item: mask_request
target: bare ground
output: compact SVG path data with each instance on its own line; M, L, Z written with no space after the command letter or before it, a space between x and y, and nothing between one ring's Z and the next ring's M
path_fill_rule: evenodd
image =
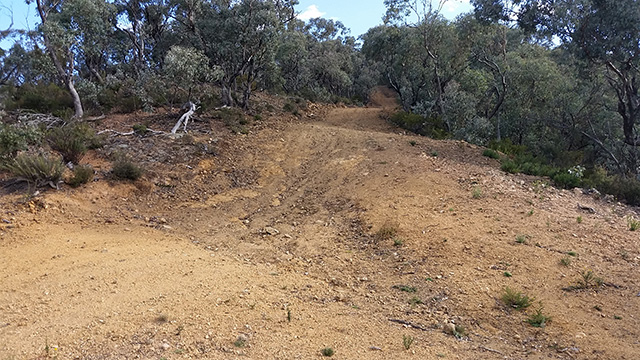
M192 135L176 139L158 136L112 138L107 147L84 158L98 169L97 181L77 190L67 188L32 198L5 190L0 201L0 359L29 359L55 357L62 359L297 359L322 358L321 349L331 346L337 359L637 359L640 353L640 288L638 232L628 231L627 216L639 216L636 209L576 192L547 187L543 179L501 173L498 162L481 156L482 148L456 141L436 141L403 133L384 122L380 115L393 106L393 99L382 92L377 94L368 108L309 107L301 119L276 113L253 124L249 135L233 135L216 119L204 118L194 124ZM116 150L131 153L148 168L143 180L133 183L110 180L107 156ZM153 128L171 128L174 116L112 116L98 126L125 130L135 123L146 122ZM508 308L500 299L506 286L537 299L526 312ZM602 286L566 292L589 270L604 281ZM535 328L524 321L539 308L552 319L545 328ZM442 331L449 322L463 327L457 337ZM381 229L398 230L394 238L381 237ZM415 340L406 350L402 338Z

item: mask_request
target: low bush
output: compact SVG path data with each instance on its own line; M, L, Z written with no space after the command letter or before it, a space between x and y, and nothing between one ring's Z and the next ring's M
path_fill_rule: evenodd
M62 155L65 162L71 162L77 165L88 149L94 149L102 146L102 140L88 124L84 123L75 123L51 130L47 136L48 141L52 149L59 152Z
M33 145L38 145L42 144L43 134L41 130L35 127L18 127L5 124L0 124L0 159L6 159L14 157L20 151L26 150Z
M113 163L113 167L112 172L115 177L120 179L131 180L135 181L141 177L143 173L143 169L139 165L135 164L124 155L118 155Z
M392 115L389 119L389 121L404 129L408 130L415 133L435 139L446 139L450 137L450 135L446 130L445 125L441 118L435 117L426 118L418 114L402 111L400 111Z
M74 188L87 183L93 180L94 174L94 170L92 166L88 165L78 166L74 167L73 174L74 175L65 182Z
M500 159L500 156L498 152L492 149L485 149L482 154L483 156L488 157L494 159Z
M2 166L6 170L12 175L20 180L24 181L36 187L47 185L57 188L57 184L60 180L65 169L64 165L59 157L48 154L37 154L25 153L19 155L11 161Z

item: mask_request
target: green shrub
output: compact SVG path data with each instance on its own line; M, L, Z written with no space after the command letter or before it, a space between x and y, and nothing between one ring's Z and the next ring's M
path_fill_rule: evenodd
M326 357L330 357L334 355L335 353L335 351L330 347L326 347L321 350L321 354Z
M142 124L134 124L132 127L133 130L135 134L139 136L143 136L148 132L148 128L146 125Z
M506 287L501 298L504 303L509 307L518 310L523 310L531 306L535 299L528 296L521 293L523 292L516 291L508 287Z
M242 110L235 108L223 108L216 112L214 116L222 120L226 127L230 129L233 133L238 134L247 134L248 130L246 126L250 122L246 119Z
M46 154L32 154L27 153L18 155L15 159L2 166L4 169L17 178L37 187L48 185L55 187L61 178L65 168L64 165L59 157Z
M527 147L523 145L516 145L509 139L504 139L499 142L495 140L489 142L488 146L490 149L498 151L508 155L519 156L523 155L527 152Z
M88 124L84 123L75 123L51 130L47 136L47 138L52 149L57 151L62 155L65 162L71 162L77 165L89 148L94 149L102 146L102 140Z
M509 173L515 174L520 172L520 170L518 166L513 160L509 159L505 159L501 164L501 170L506 172Z
M18 127L5 124L0 124L0 158L11 158L15 156L17 152L27 150L30 145L40 145L43 138L43 134L37 127Z
M547 316L543 314L543 309L542 304L537 310L536 308L536 312L528 317L527 321L531 326L539 328L543 328L545 327L547 323L551 321L551 317Z
M490 149L485 149L482 154L483 156L488 157L494 159L500 159L500 157L499 153L494 150Z
M82 165L74 167L73 173L73 177L67 180L67 184L75 188L87 183L93 180L94 174L94 168L90 165Z
M124 156L120 155L116 159L113 164L113 168L112 171L114 176L120 179L132 180L134 181L138 179L142 176L143 172L142 168L131 161Z
M581 178L575 176L567 172L560 172L552 177L555 185L562 188L569 189L581 186L582 182Z
M46 113L54 115L68 120L73 113L73 102L71 97L67 90L51 83L46 85L41 85L25 84L15 89L15 92L11 94L11 100L6 103L8 110L25 109L29 109L39 113Z
M446 130L445 125L441 118L435 116L426 118L418 114L400 111L391 116L389 120L393 123L400 127L415 133L437 139L445 139L450 137L450 135Z

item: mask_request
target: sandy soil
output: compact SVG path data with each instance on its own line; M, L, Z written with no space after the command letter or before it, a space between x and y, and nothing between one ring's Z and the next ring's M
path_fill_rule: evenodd
M331 347L337 359L633 359L640 357L640 262L639 233L628 231L627 216L639 217L636 209L581 193L550 188L543 179L502 173L497 162L481 155L483 149L460 141L436 141L408 134L387 124L380 116L394 107L393 97L381 90L368 108L309 106L300 118L275 112L252 124L248 135L232 135L218 119L202 117L187 137L113 137L105 148L84 158L98 169L97 181L78 189L63 188L32 198L4 189L0 204L0 359L299 359L322 358L321 349ZM133 183L110 180L108 155L116 150L130 153L148 169L143 179ZM171 128L175 116L112 116L98 126L123 129L145 121L153 128ZM537 299L526 312L509 308L500 300L506 286ZM589 269L605 283L601 286L569 291ZM525 321L539 308L552 319L545 328L534 328ZM458 337L445 332L452 322L465 329ZM383 237L380 230L397 230L395 237ZM402 338L414 340L406 350Z

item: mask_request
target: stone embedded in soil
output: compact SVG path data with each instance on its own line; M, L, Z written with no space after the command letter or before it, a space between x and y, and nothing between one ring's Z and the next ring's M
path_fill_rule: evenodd
M280 231L272 227L265 227L263 230L263 232L264 234L274 236L279 234L280 232Z
M445 323L443 326L443 330L446 334L453 335L456 333L456 329L455 324L451 323Z

